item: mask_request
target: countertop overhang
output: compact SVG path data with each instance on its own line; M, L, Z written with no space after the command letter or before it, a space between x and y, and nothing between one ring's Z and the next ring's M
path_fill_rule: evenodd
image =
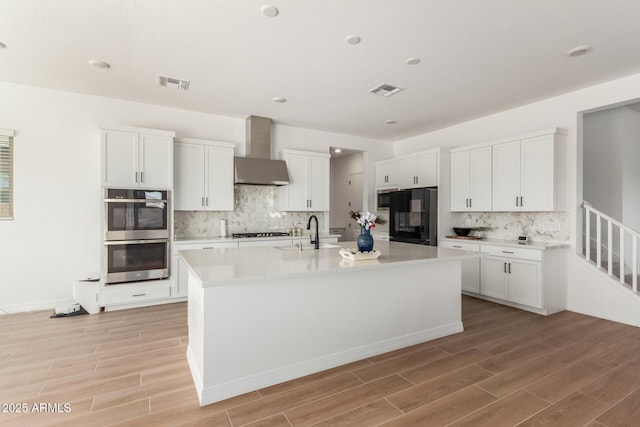
M380 258L374 260L354 261L343 259L339 252L340 248L306 249L299 251L293 248L254 247L240 248L223 248L203 250L183 250L178 252L190 269L198 278L204 287L220 286L256 282L269 278L290 277L314 274L325 274L341 272L362 268L371 269L381 269L402 263L429 263L454 261L477 258L481 256L477 253L451 249L396 242L376 241L374 249L381 252ZM357 242L339 242L338 245L342 248L348 249L357 247Z

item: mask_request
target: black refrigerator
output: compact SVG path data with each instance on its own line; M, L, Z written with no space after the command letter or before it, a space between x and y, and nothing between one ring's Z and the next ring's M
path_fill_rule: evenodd
M389 225L389 230L390 240L395 241L437 246L437 188L420 188L396 191L390 194Z

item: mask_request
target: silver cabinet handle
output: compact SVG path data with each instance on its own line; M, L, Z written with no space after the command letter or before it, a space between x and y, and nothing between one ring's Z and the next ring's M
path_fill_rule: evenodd
M209 196L205 197L205 206L208 206L208 197Z
M511 263L508 263L508 273L511 274Z
M309 202L309 207L312 208L312 199L310 199Z
M453 245L453 248L460 248L461 250L462 246L457 245Z
M136 170L135 175L135 182L138 183L138 173Z
M212 246L208 247L204 247L202 248L203 250L206 249L214 249L214 247Z
M132 297L139 297L147 295L145 294L147 293L142 293L140 294L133 294Z
M143 183L144 183L143 174L143 172L140 172L140 182Z
M472 205L472 200L473 199L469 198L469 206L471 209Z
M500 252L508 254L514 254L514 252L512 251L507 251L503 250Z
M502 264L504 264L504 273L507 273L507 264L506 262Z
M523 207L523 196L520 196L520 206Z
M516 206L519 206L519 198L517 195L515 199L516 199Z
M204 197L202 197L201 200L201 206L205 207L203 206L205 206L204 200Z

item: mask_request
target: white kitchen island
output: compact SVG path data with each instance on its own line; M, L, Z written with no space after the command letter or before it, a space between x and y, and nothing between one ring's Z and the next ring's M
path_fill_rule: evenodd
M336 248L312 249L277 248L261 247L180 251L181 255L189 269L188 310L189 343L187 357L201 405L205 405L254 390L375 355L462 331L461 310L461 260L479 256L477 254L448 249L402 243L376 241L375 246L382 254L377 260L351 261L343 259ZM343 242L339 245L346 248L357 247L355 242Z

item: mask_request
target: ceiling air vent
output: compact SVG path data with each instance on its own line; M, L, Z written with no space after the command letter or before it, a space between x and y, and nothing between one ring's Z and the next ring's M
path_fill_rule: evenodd
M181 90L187 91L189 87L189 81L185 80L182 80L166 76L157 75L157 83L158 85L176 89Z
M380 96L388 97L393 95L405 89L401 88L392 85L386 84L383 83L369 90L369 92Z

